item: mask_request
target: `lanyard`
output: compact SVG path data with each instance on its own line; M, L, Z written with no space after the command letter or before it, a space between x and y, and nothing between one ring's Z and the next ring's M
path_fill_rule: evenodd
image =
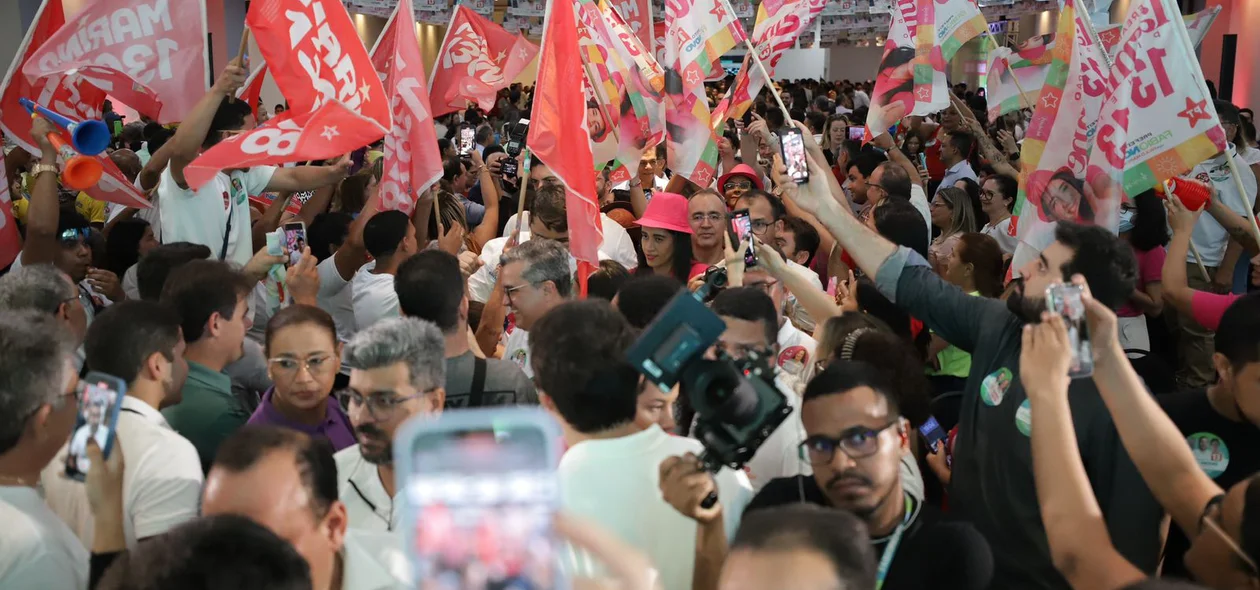
M904 532L913 515L912 511L913 506L909 496L905 496L905 516L902 522L897 527L889 540L886 548L878 564L876 575L876 579L875 590L881 590Z

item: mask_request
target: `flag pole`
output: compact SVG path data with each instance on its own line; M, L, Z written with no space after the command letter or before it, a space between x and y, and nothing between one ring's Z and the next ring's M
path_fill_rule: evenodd
M786 124L791 125L792 119L790 112L783 102L778 91L774 86L773 80L764 65L751 41L745 35L744 43L749 53L755 64L760 70L766 81L767 88L769 88L784 116Z
M1243 185L1239 171L1233 157L1228 152L1228 146L1225 152L1225 154L1233 181L1238 192L1238 198L1241 203L1243 210L1247 210L1248 214L1244 216L1248 219L1251 232L1252 238L1256 240L1258 246L1260 246L1260 225L1258 225L1254 211L1246 202L1244 197L1246 191Z
M250 30L246 24L242 30L241 38L238 52L233 61L239 66L244 66L244 61L248 46ZM229 102L235 102L236 100L235 95L233 94L228 97ZM254 105L247 105L253 109Z
M517 231L519 231L525 206L526 189L529 179L530 155L528 147L522 149L523 159L523 163L521 169L524 175L518 179L519 186L517 212Z
M1020 102L1023 106L1020 108L1032 108L1036 105L1031 105L1027 103L1027 95L1018 79L1018 77L1013 68L1009 68L1009 61L1008 64L1008 69L1011 73L1012 78L1016 87L1020 94ZM985 37L990 41L993 49L998 49L1000 46L986 26L985 33Z

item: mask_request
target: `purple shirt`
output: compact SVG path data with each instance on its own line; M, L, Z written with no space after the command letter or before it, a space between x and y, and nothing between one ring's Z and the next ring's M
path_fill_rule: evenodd
M333 396L326 399L326 417L319 425L312 426L296 422L286 417L274 406L273 399L274 387L265 392L258 407L246 423L252 425L272 425L296 430L312 436L325 438L332 444L335 452L354 445L357 441L347 415Z

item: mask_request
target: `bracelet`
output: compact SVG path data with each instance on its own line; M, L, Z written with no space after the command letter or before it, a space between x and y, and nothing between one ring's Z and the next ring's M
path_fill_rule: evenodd
M56 165L39 163L34 165L31 170L32 175L36 177L43 173L48 172L52 173L55 176L59 174L59 171Z

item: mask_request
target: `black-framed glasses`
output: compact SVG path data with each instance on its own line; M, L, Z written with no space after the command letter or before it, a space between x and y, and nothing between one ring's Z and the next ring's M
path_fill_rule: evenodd
M880 435L886 430L899 424L899 419L893 421L878 429L871 429L863 427L852 428L841 434L839 438L833 438L820 435L811 436L799 445L812 464L823 465L830 463L834 458L837 448L854 460L865 458L875 454L880 450Z
M773 222L757 219L750 220L751 231L756 235L762 235L773 223Z
M373 420L384 420L393 414L399 406L408 401L419 398L437 389L433 388L418 392L412 395L402 396L390 391L383 391L371 393L366 396L351 388L346 388L336 393L338 399L349 409L355 406L365 406Z

